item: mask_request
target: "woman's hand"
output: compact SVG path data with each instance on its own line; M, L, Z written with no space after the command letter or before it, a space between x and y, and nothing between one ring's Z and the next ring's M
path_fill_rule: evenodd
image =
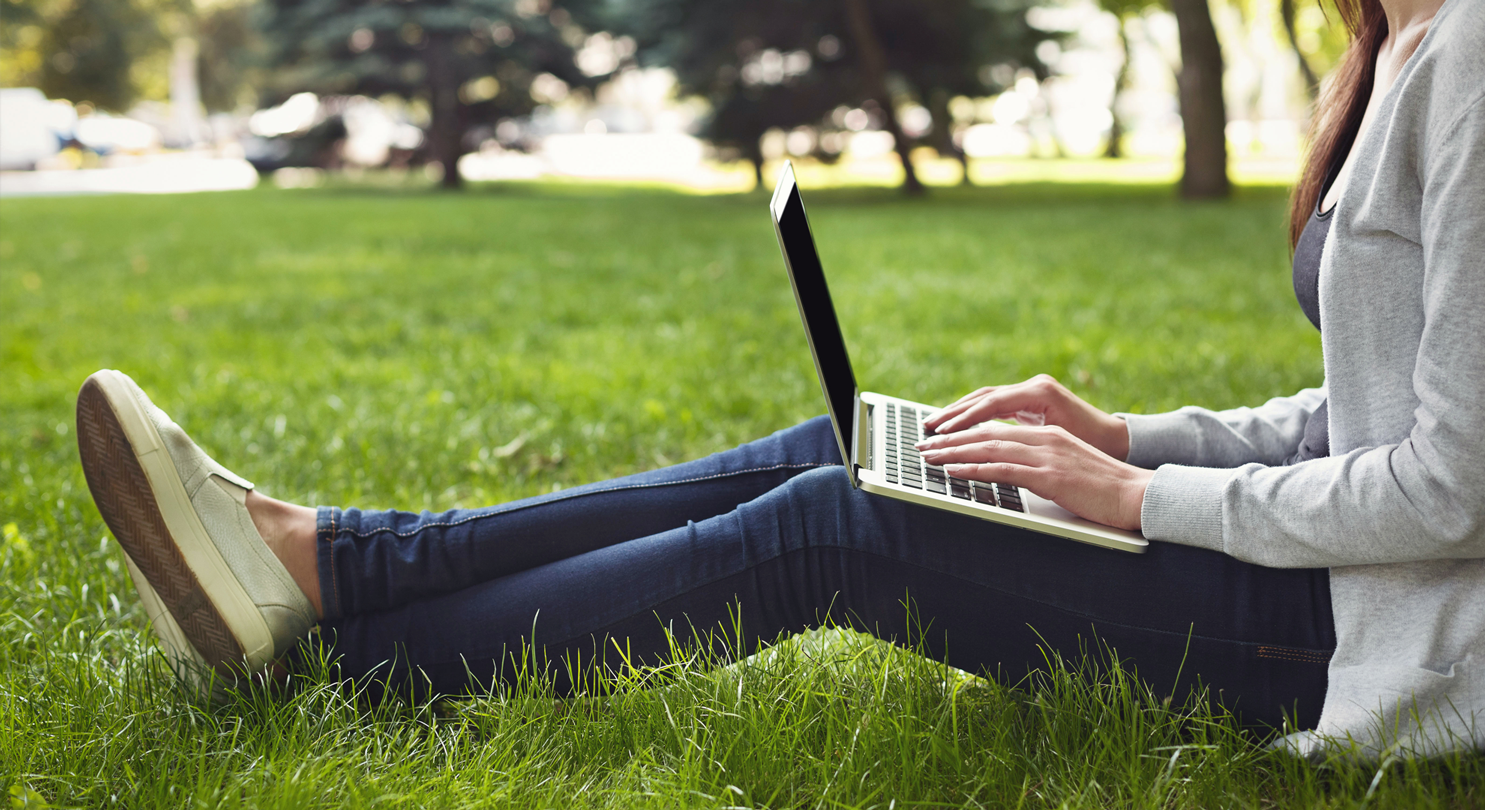
M917 444L928 464L944 466L950 475L984 482L1005 483L1023 487L1084 518L1110 526L1136 531L1141 529L1141 511L1145 490L1154 473L1119 461L1060 426L1027 426L988 422L966 430L931 437Z
M1116 460L1128 458L1129 434L1124 420L1106 413L1083 401L1051 376L1043 374L1024 382L1010 385L984 387L969 394L925 420L925 426L940 434L952 434L994 419L1013 419L1023 425L1058 426Z

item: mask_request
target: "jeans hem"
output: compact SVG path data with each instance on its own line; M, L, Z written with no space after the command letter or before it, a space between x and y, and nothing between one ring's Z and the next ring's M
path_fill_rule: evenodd
M317 566L317 574L320 586L323 617L322 621L328 622L342 618L342 612L336 571L334 542L338 529L342 526L341 509L337 507L319 506L317 510L316 548Z

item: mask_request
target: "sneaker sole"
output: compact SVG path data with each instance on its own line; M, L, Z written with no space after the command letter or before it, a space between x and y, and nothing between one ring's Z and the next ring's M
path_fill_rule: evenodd
M196 651L143 573L135 564L130 556L125 554L125 563L144 608L167 659L177 671L187 668L206 668L206 663Z
M205 663L224 672L254 669L272 656L273 642L265 620L227 565L192 506L179 475L159 435L120 374L106 371L91 376L81 389L78 400L78 438L85 475L96 505L112 532L174 620L180 633Z

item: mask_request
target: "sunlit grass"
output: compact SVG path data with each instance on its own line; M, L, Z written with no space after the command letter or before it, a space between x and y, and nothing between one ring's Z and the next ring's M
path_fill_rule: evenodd
M273 494L302 502L424 509L488 504L702 455L818 414L821 400L761 196L699 197L654 190L527 184L480 188L465 195L349 188L150 198L44 199L0 202L0 527L0 786L66 806L612 806L773 806L1193 807L1289 805L1464 806L1481 804L1481 758L1394 766L1375 782L1372 767L1313 767L1270 753L1198 704L1166 706L1126 673L1077 658L1018 688L972 678L854 633L813 634L726 669L682 649L664 673L629 673L596 685L589 696L560 702L538 681L481 700L374 704L312 666L287 692L248 691L222 707L196 706L165 677L119 556L85 490L71 429L75 389L90 371L112 366L129 372L211 452ZM1219 407L1253 402L1320 382L1319 339L1293 303L1282 236L1283 191L1245 188L1228 204L1182 205L1160 186L1053 184L940 190L921 202L871 188L806 193L863 387L941 402L974 385L1051 371L1104 408L1154 411L1193 402ZM522 436L519 453L494 453Z

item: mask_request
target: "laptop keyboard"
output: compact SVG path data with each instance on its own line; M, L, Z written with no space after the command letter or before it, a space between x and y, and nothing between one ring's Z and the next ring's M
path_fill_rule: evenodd
M885 405L886 455L884 468L886 480L891 483L1019 512L1025 512L1018 487L1007 484L991 484L968 480L947 475L943 467L925 464L914 445L917 441L935 434L922 426L921 417L917 410L890 403Z

